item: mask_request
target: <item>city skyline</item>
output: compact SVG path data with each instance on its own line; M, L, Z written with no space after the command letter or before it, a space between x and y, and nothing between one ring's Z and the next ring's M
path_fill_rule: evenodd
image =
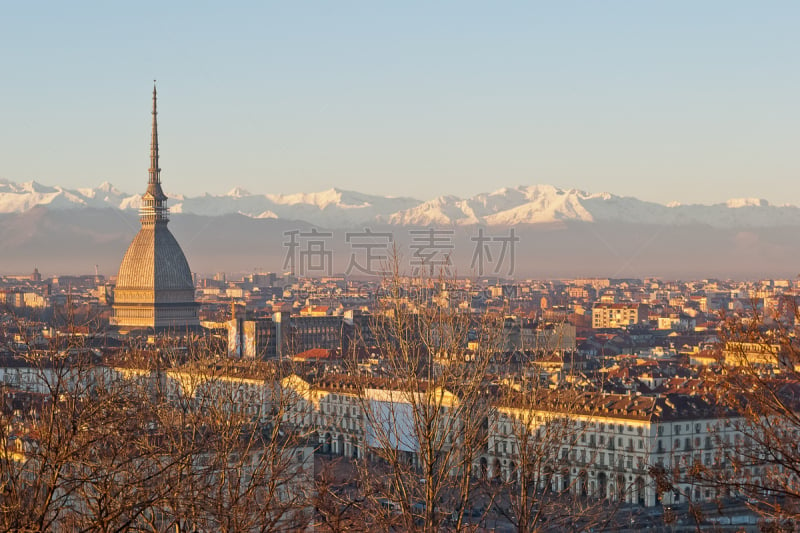
M740 0L657 4L618 0L603 2L291 3L287 2L72 4L7 5L0 23L0 69L7 78L0 91L0 258L0 450L3 467L0 524L3 531L467 531L744 529L791 530L799 521L800 407L800 186L796 145L800 5L783 1L758 6Z
M169 149L163 163L172 192L223 194L237 184L255 193L312 192L337 187L372 194L430 199L441 194L468 196L506 186L544 183L596 192L606 191L661 203L718 203L734 197L763 197L772 203L800 205L793 128L800 117L795 95L800 87L796 66L800 44L794 32L800 8L789 2L771 3L769 9L740 2L643 6L628 1L598 4L480 6L476 4L377 6L357 3L317 6L238 4L232 8L145 4L99 9L90 5L10 6L0 25L0 44L17 52L0 58L0 65L14 82L0 88L6 103L0 140L0 178L76 188L95 186L106 179L123 191L135 191L146 170L141 162L148 149L148 131L142 127L141 96L156 77L166 111L160 118L162 144Z

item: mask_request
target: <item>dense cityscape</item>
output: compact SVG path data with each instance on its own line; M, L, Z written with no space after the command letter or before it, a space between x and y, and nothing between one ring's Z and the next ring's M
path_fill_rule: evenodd
M168 199L161 186L156 91L153 87L149 177L140 205L140 228L123 257L117 276L43 276L36 266L31 274L0 277L0 384L3 396L2 527L20 531L204 531L487 530L498 531L732 528L792 529L797 511L797 351L795 331L799 287L793 279L676 281L602 278L515 281L496 277L454 277L441 228L413 230L424 239L411 256L412 273L403 272L397 249L378 251L370 229L358 234L368 262L357 269L362 278L339 275L304 277L305 270L320 270L328 256L317 230L288 232L286 273L216 274L211 278L194 275L180 245L170 231ZM479 229L475 260L490 259L489 242L499 239L511 272L519 239L512 226L505 237L489 238ZM310 237L305 250L295 238Z
M356 281L343 276L308 278L270 273L220 274L194 279L200 327L136 329L114 326L113 281L97 275L43 277L36 269L32 274L2 277L2 373L7 459L29 466L39 454L42 413L59 408L62 397L52 397L59 365L86 364L105 378L146 380L163 388L167 405L213 406L260 434L257 447L252 432L245 438L249 454L276 444L261 440L261 431L281 427L280 472L263 473L285 485L283 493L263 509L276 526L325 531L367 523L402 529L490 528L498 531L575 528L757 526L793 516L793 466L776 454L782 444L763 441L762 412L738 412L725 395L737 393L729 373L752 377L793 405L797 390L793 328L798 287L793 280L730 281L716 280L678 281L598 278L565 280L433 279L402 277ZM153 508L127 509L114 519L156 520L158 531L182 514L152 503ZM51 520L66 520L71 506L92 506L93 499L64 494ZM195 520L191 527L220 529L219 516ZM771 425L772 437L794 435L794 426ZM422 419L435 425L434 434L420 432ZM243 467L232 462L230 468L242 477ZM425 419L426 409L435 406L432 420ZM463 483L472 488L463 498Z
M355 232L368 263L350 262L362 278L332 274L321 231L288 231L286 271L196 276L169 227L169 206L161 184L156 90L153 86L149 177L140 204L140 229L128 247L116 276L43 276L36 266L31 274L0 277L0 390L2 394L2 528L17 531L217 531L484 530L501 531L732 528L793 529L797 513L798 359L795 333L799 285L791 279L678 281L600 278L516 281L499 277L459 278L452 273L447 229L413 229L411 272L406 274L390 233ZM513 274L519 238L512 226L504 236L488 237L478 228L473 266L491 260L490 242L502 245L493 257ZM328 276L306 277L307 270L326 271Z
M143 2L132 3L18 2L5 4L0 20L2 127L0 131L0 533L291 533L800 532L800 169L796 148L800 4L789 2L499 2Z

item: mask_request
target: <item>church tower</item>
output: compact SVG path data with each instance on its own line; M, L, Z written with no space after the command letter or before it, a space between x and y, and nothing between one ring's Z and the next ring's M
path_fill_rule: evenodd
M141 228L126 252L120 267L114 293L114 314L110 324L117 326L121 331L142 330L181 332L199 326L198 305L194 299L194 287L188 263L182 250L168 228L168 215L167 198L161 187L158 146L157 117L157 92L154 84L153 98L150 164L147 189L143 195L140 211Z

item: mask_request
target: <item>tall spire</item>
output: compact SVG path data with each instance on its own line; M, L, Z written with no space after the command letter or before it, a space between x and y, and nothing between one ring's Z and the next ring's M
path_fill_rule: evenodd
M151 143L150 158L149 179L148 184L160 183L160 169L158 166L159 159L158 154L158 142L157 119L157 101L156 80L154 80L153 95L152 124Z
M153 98L151 143L149 176L147 189L145 193L142 197L142 203L140 209L140 219L143 225L151 225L157 223L166 223L168 219L167 198L161 187L158 148L157 117L157 93L154 79Z

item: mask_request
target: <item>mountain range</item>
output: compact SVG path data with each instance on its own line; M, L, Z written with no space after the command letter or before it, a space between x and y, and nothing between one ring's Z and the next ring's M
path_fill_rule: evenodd
M800 226L800 208L791 205L775 206L762 199L735 199L717 204L666 205L608 193L591 193L575 189L561 189L547 184L506 188L465 198L448 195L425 201L407 197L386 197L333 188L322 192L287 194L253 194L237 187L226 194L193 196L170 195L170 213L210 216L239 214L252 218L269 218L304 222L326 228L347 228L370 224L383 224L407 226L510 226L574 221L587 222L613 222L675 226L704 225L719 229ZM0 213L22 213L40 205L56 209L107 208L134 211L139 207L140 195L121 192L107 181L96 188L76 189L42 185L36 182L17 183L0 179Z
M365 246L347 236L366 229L391 236L391 245L402 259L401 270L410 272L415 258L434 253L441 259L447 253L453 275L472 276L555 278L604 276L641 278L654 275L673 279L795 277L800 269L800 209L793 206L774 206L762 200L735 200L713 205L664 205L606 193L592 193L543 185L501 189L467 198L445 196L426 201L409 198L391 198L336 189L310 194L256 195L237 188L224 195L170 196L170 228L185 252L193 270L200 273L270 271L286 271L290 235L318 230L326 234L324 248L331 252L330 273L346 272L355 258L364 263ZM0 181L0 273L25 273L37 266L43 274L90 274L98 264L101 274L115 275L123 255L140 226L137 214L140 196L124 193L107 183L93 189L69 189L38 184ZM430 230L442 231L442 251L420 247ZM514 253L502 254L502 241L513 235L516 239ZM475 263L478 248L488 252L482 269ZM371 253L381 255L387 250L373 249Z

